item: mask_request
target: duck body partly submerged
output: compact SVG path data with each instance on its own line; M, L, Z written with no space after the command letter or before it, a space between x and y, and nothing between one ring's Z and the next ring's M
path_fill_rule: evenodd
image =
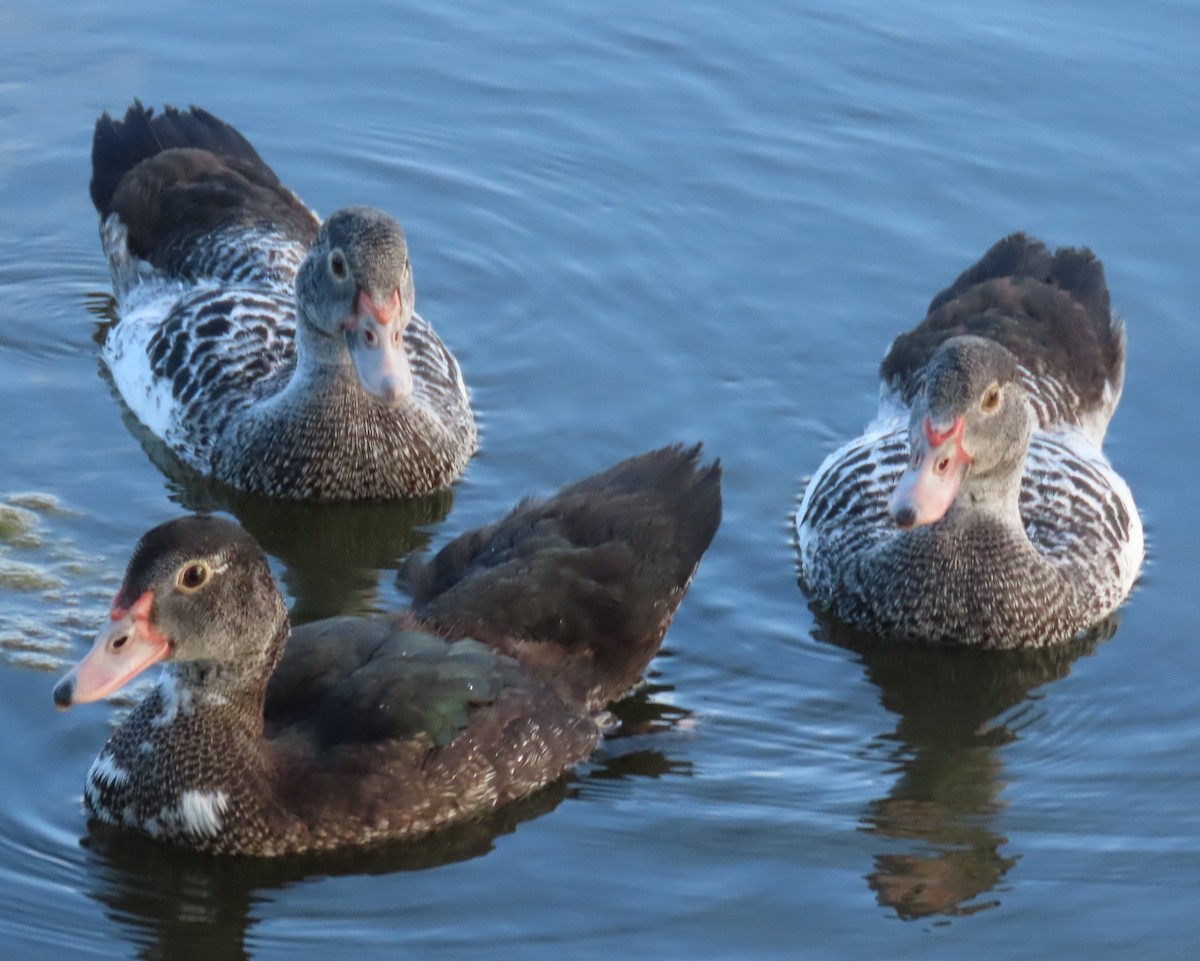
M869 633L893 638L999 648L1043 645L1068 639L1112 613L1131 591L1144 557L1143 529L1130 490L1103 453L1102 442L1124 385L1125 345L1124 325L1112 315L1102 265L1089 250L1063 248L1052 254L1041 243L1018 233L999 242L932 302L925 322L895 340L882 364L880 411L865 433L829 456L809 482L796 517L802 583L818 607Z
M98 637L92 651L54 690L62 708L107 695L154 662L166 660L160 681L115 732L88 772L84 798L97 819L194 849L271 856L413 836L527 795L590 754L602 733L606 704L635 684L654 654L718 525L720 512L720 465L699 466L699 450L672 447L631 459L540 502L525 502L499 523L459 536L427 563L412 564L413 608L399 615L334 618L290 630L284 604L257 543L236 524L214 517L187 517L159 526L141 538L112 607L113 624Z
M323 223L283 185L241 133L205 111L167 108L159 115L135 102L120 122L102 115L94 131L92 191L120 318L106 338L103 355L115 385L133 414L189 467L240 489L291 499L326 500L411 497L446 486L460 475L476 446L476 428L460 366L429 324L414 311L412 278L404 232L391 217L371 208L345 208Z

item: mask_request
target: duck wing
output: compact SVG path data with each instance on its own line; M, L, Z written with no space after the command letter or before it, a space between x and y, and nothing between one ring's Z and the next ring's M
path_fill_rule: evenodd
M270 679L264 713L268 736L302 733L312 738L321 751L348 744L368 744L388 740L417 740L429 747L444 747L469 726L474 710L492 705L509 690L534 695L534 686L519 663L470 638L450 641L413 627L410 620L391 618L339 617L296 628L280 663Z
M629 459L603 472L566 487L547 500L525 500L500 522L459 536L428 562L411 562L407 572L417 617L447 632L470 634L514 654L533 672L557 685L568 699L600 707L634 684L655 652L721 519L720 462L700 465L701 448L676 445Z
M201 278L245 284L253 267L271 272L270 248L291 243L306 248L316 234L318 219L288 190L238 130L198 107L183 111L168 106L159 115L136 100L119 122L106 113L97 121L93 139L90 195L104 225L113 216L123 229L123 255L150 263L158 272L195 282ZM242 249L230 240L249 231L262 234L269 250Z
M101 217L101 236L122 318L104 343L104 357L117 388L134 415L194 469L210 471L213 440L231 415L281 388L295 364L295 275L318 226L317 218L286 188L239 131L198 107L183 111L168 106L159 114L135 101L120 121L105 113L97 122L93 139L91 197Z

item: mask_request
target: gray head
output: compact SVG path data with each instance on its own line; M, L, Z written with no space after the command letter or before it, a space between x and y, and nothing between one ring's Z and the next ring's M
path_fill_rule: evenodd
M155 663L166 660L228 665L231 675L265 679L280 651L280 637L286 630L287 614L264 555L255 541L237 524L211 516L188 516L160 525L143 536L132 554L123 583L113 601L108 626L99 633L89 654L54 688L55 703L62 709L106 696Z
M305 348L336 364L349 352L364 390L388 406L401 407L413 393L413 378L403 343L405 330L411 319L415 296L406 240L400 225L385 213L369 207L349 207L334 213L322 226L299 271L295 284L300 326L316 334L306 339Z
M908 529L940 520L963 491L969 492L972 505L1014 506L1033 424L1014 356L998 342L970 335L951 338L942 344L926 366L923 389L912 405L909 430L911 460L888 505L899 527Z

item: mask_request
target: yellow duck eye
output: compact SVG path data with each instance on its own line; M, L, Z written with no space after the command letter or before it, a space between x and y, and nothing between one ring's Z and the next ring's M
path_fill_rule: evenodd
M181 568L177 576L177 584L180 589L187 593L195 592L207 582L211 575L211 570L205 562L195 561L187 564Z
M981 401L980 407L983 413L988 414L995 413L999 408L1001 404L1001 389L998 383L993 383L984 391Z

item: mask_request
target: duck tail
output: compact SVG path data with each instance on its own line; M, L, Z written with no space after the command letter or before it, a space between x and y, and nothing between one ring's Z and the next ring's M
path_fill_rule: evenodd
M513 654L531 671L589 710L599 708L634 685L655 653L721 520L721 463L700 464L701 445L690 447L674 445L626 460L605 471L568 486L546 500L525 500L500 522L459 536L428 562L413 562L404 574L413 593L415 615L443 631L475 636Z
M237 159L270 170L247 139L234 128L203 109L193 106L185 112L167 105L159 115L135 99L122 120L115 120L107 111L97 120L93 136L90 196L97 211L102 217L109 212L118 185L125 174L143 161L172 148L197 148L228 159Z
M1103 264L1091 249L1086 247L1061 247L1052 253L1045 244L1023 232L1016 232L1000 240L976 263L962 273L951 286L937 295L930 304L928 315L932 316L942 307L968 294L972 288L991 280L1006 279L1017 283L1028 280L1066 294L1083 313L1065 309L1057 302L1039 312L1037 298L1026 291L1026 303L1020 307L1032 315L1017 327L1050 328L1040 334L1040 339L1062 342L1066 351L1101 350L1109 376L1123 346L1123 326L1112 314L1110 296ZM993 333L994 339L1007 342L1002 329ZM1016 332L1010 332L1018 347L1023 346Z
M1036 382L1026 386L1044 394L1043 401L1054 422L1100 411L1106 423L1114 408L1123 382L1125 339L1123 324L1113 315L1103 264L1089 248L1060 248L1052 253L1042 242L1024 233L1014 233L998 241L974 264L931 301L926 318L916 328L895 338L880 368L881 380L909 404L921 386L923 369L944 340L963 334L985 337L1004 345ZM1075 398L1064 411L1053 384L1066 384Z

